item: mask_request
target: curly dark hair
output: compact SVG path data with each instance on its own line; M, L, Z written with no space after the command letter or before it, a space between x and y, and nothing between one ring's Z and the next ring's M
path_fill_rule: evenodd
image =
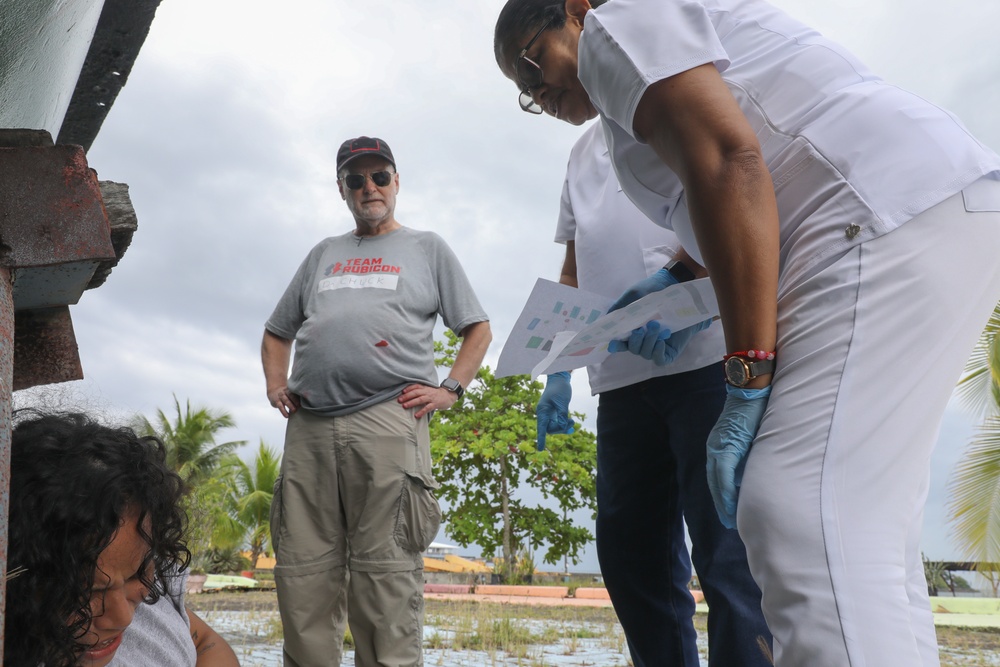
M23 410L15 414L11 453L11 481L9 515L9 579L7 583L4 664L15 667L72 667L89 647L80 643L92 623L91 597L99 555L111 542L126 516L137 516L137 531L151 548L139 575L152 603L164 594L165 574L186 567L191 558L183 539L186 518L179 506L184 482L166 465L166 449L155 437L139 437L132 429L107 427L82 414L47 414Z

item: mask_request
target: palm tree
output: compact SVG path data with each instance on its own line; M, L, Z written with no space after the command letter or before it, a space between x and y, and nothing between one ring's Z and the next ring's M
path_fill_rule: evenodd
M1000 303L998 303L969 360L958 386L959 397L983 419L963 458L956 467L949 485L950 497L948 509L956 540L968 559L985 564L1000 564L1000 334Z
M195 484L209 477L224 457L246 443L246 441L232 441L219 444L215 440L216 435L224 429L234 427L235 423L231 415L223 411L215 411L202 406L193 411L189 399L183 412L175 394L174 398L176 417L173 421L161 410L157 410L156 426L144 416L140 417L139 431L159 437L167 447L168 462L188 484Z
M220 540L227 541L249 542L250 550L251 569L255 569L259 557L270 549L270 511L274 485L280 473L281 456L276 450L269 447L261 440L257 454L250 465L235 455L226 458L223 465L224 471L223 478L226 488L225 502L228 518L220 524Z

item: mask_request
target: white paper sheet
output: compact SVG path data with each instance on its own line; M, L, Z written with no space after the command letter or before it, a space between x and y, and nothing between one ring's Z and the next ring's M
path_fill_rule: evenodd
M501 353L495 375L499 377L520 374L540 375L600 363L608 356L607 345L611 340L626 338L633 329L655 319L665 327L676 331L718 315L718 307L710 281L705 278L684 283L650 294L615 312L604 314L611 301L605 297L542 279L537 281Z

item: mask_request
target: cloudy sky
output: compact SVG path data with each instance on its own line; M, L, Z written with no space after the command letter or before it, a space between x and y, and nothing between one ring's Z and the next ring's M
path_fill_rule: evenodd
M457 252L492 320L495 339L486 359L492 367L536 277L556 278L563 250L551 241L567 154L581 129L518 110L515 87L499 74L492 57L492 27L503 0L438 0L410 3L393 0L286 0L280 4L255 0L164 0L133 71L88 157L103 179L129 183L140 226L130 250L104 287L86 294L72 312L87 380L44 392L46 397L122 417L172 408L172 397L231 412L239 427L225 437L281 446L285 421L266 402L258 352L263 323L306 252L321 238L349 230L353 224L335 186L334 154L343 139L364 133L387 139L397 158L401 182L396 216L405 225L439 232ZM849 47L885 78L955 112L987 145L1000 150L1000 44L994 32L1000 21L1000 4L970 0L930 3L920 0L780 0L777 5ZM925 551L932 557L951 557L942 510L946 477L971 432L971 419L952 407L943 429L929 507ZM592 430L597 406L579 372L572 408L585 413ZM581 569L598 569L591 548Z

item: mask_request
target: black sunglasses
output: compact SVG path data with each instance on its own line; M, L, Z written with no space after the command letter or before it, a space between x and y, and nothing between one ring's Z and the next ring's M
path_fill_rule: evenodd
M343 177L343 181L348 188L352 190L358 190L364 187L366 175L362 174L348 174ZM392 181L393 172L385 171L374 172L369 175L374 184L379 187L385 187Z
M551 24L556 17L552 15L520 52L515 60L515 73L522 88L519 95L519 105L522 110L534 114L542 114L542 108L535 103L529 90L543 84L543 71L537 63L526 57L526 53L540 36Z

